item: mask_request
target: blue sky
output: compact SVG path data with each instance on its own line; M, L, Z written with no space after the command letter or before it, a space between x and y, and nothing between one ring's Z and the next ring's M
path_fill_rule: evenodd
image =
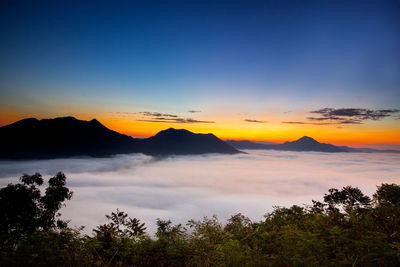
M400 107L400 1L160 1L6 1L1 2L0 83L1 104L13 109L42 116L61 103L68 104L78 112L88 107L113 111L143 111L177 112L190 109L217 110L219 106L230 110L236 106L253 114L262 113L265 109L298 110L309 110L328 107L337 108L351 107L376 109Z

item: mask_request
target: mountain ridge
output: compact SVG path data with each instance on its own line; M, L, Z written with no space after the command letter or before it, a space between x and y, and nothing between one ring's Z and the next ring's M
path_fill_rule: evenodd
M196 134L186 130L182 129L177 130L172 128L162 131L151 137L143 139L138 139L119 133L108 128L95 119L89 121L79 120L73 117L59 117L57 118L40 120L33 118L24 119L11 124L0 127L0 159L29 159L58 158L80 156L105 157L117 154L140 153L156 156L219 153L232 154L241 152L211 134Z
M338 152L351 152L374 153L400 153L400 150L380 150L368 148L356 148L345 146L338 146L331 144L317 142L313 137L304 136L294 141L287 141L283 143L264 143L246 140L226 140L226 142L237 149L264 149L269 150L292 151L306 151L329 152L333 153Z
M136 138L113 131L102 124L96 119L88 121L80 120L70 116L50 119L26 118L5 126L0 127L0 159L40 159L59 158L81 156L106 157L117 154L138 153L154 156L183 155L214 153L232 154L241 153L240 149L268 149L286 151L301 151L338 152L359 152L372 153L377 152L400 153L398 150L379 150L368 148L355 148L344 146L336 146L331 144L321 143L309 136L304 136L294 141L289 141L282 143L257 142L246 140L229 140L223 141L211 133L205 134L193 133L185 129L168 128L159 132L155 135L147 138Z

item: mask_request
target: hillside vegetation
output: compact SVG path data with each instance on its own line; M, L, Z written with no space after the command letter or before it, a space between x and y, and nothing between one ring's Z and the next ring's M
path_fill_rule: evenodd
M0 265L5 266L400 266L400 186L395 184L383 184L377 187L376 193L371 197L366 196L357 188L348 186L341 189L331 189L325 194L323 202L313 201L311 206L276 207L271 213L267 213L262 221L254 222L241 214L233 215L226 223L222 223L215 217L188 221L186 225L174 224L170 221L157 220L157 231L154 237L147 235L145 223L119 210L107 216L109 222L94 229L92 236L82 234L80 229L70 229L65 222L59 220L58 210L64 202L73 196L67 187L65 175L59 173L51 178L43 196L38 188L44 181L39 173L32 175L23 175L20 184L11 184L0 190L0 207L2 214L0 221Z

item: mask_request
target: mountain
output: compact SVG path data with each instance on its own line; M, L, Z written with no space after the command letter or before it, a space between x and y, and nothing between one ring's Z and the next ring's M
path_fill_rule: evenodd
M320 143L314 139L310 137L305 136L293 142L286 142L281 144L264 142L259 142L244 140L237 141L235 140L226 140L225 142L237 149L270 149L274 150L295 151L308 151L331 152L348 152L371 153L400 153L400 150L382 150L367 148L354 148L346 146L337 146L330 144Z
M283 144L265 144L257 143L250 141L227 141L227 143L234 147L238 149L268 149L290 151L308 151L331 152L349 152L346 149L330 144L321 143L317 141L310 137L305 136L295 141L282 143Z
M180 130L170 129L163 131L152 137L144 139L136 139L129 136L118 133L107 128L95 119L88 121L79 120L73 117L64 117L60 118L36 120L35 118L25 119L6 126L0 127L0 159L27 159L60 158L78 156L83 156L104 157L117 154L134 153L141 153L152 155L191 154L216 153L239 153L239 151L224 142L211 134L195 134L185 130Z
M344 149L349 152L353 152L368 153L400 153L400 150L388 149L381 149L363 148L354 148L346 146L338 146L343 149Z
M331 144L321 143L310 137L306 136L303 137L293 142L284 142L286 143L275 145L278 146L280 150L301 151L310 151L331 152L347 152L347 151L337 146Z
M240 152L212 134L195 134L189 131L182 129L169 128L169 129L162 131L151 137L143 140L142 153L153 155L184 154L193 154L216 153L234 154Z
M226 140L225 142L237 149L270 149L271 144L272 145L276 145L278 143L263 142L259 142L244 140Z
M135 152L137 141L131 137L118 133L107 128L96 120L86 121L78 120L73 117L64 117L60 118L38 120L34 118L26 119L17 122L0 128L0 143L1 149L0 154L0 158L14 159L55 158L77 156L84 155L88 156L101 157L119 153L128 153Z

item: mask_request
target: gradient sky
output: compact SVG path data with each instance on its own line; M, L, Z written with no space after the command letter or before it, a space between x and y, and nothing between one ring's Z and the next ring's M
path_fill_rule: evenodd
M307 134L321 141L358 146L380 144L400 145L400 36L400 1L159 1L24 1L2 0L0 6L0 126L28 117L46 118L71 115L81 119L96 118L110 128L134 136L148 136L168 127L184 128L197 132L211 132L222 138L273 141L293 140Z

